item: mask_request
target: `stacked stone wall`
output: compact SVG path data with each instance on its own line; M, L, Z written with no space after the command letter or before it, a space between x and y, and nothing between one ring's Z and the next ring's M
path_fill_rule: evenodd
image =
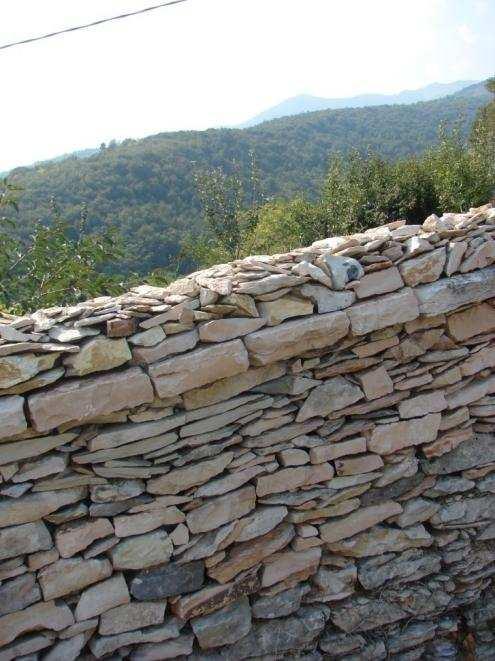
M420 227L399 221L352 236L330 238L284 255L252 257L198 272L162 288L144 285L116 298L102 297L70 307L45 309L21 318L3 314L0 319L0 661L15 659L264 659L495 659L495 603L492 582L495 563L495 209L489 205L461 214L430 215Z

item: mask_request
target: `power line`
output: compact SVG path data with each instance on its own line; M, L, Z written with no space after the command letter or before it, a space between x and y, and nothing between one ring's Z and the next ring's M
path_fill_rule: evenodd
M34 42L46 39L66 33L72 32L92 27L113 21L149 12L159 8L177 4L187 1L188 0L169 0L169 1L135 11L99 20L89 23L57 31L43 35L19 41L6 44L0 46L0 50L9 48L20 45Z

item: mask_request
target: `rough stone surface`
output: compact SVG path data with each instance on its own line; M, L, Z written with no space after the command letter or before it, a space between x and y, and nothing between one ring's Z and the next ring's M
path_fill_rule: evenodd
M419 315L418 303L414 293L411 289L406 288L397 293L388 294L372 301L359 303L351 307L348 312L352 332L356 335L361 335L385 328L398 323L402 323L416 319Z

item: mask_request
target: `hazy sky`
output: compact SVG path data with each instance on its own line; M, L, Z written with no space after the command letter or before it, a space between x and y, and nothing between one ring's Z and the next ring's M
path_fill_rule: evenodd
M113 138L139 137L166 130L195 129L236 124L288 97L301 93L336 97L368 92L392 93L436 82L485 78L495 70L495 0L189 0L185 3L105 25L0 52L0 171L78 149L96 146ZM157 0L0 0L0 44L155 4Z

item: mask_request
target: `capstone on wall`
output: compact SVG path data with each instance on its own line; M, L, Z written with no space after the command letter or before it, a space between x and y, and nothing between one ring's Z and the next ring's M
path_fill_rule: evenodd
M3 314L0 323L0 661L15 659L250 659L494 659L495 479L495 209L489 205L464 213L430 217L419 227L396 222L356 235L326 239L288 254L252 257L195 273L164 288L142 286L116 298L101 297L72 307L45 309L20 319Z

